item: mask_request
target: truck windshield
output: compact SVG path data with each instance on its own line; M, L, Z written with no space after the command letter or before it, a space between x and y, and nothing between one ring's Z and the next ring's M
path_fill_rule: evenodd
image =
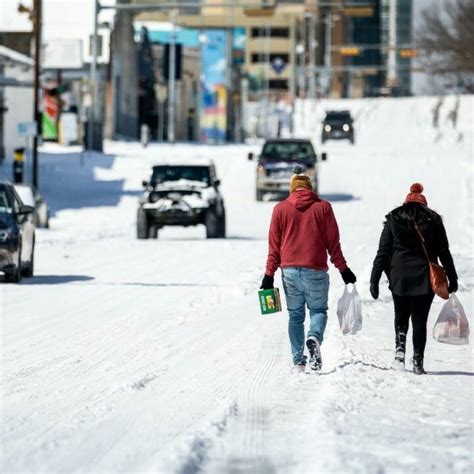
M300 142L302 143L294 142L271 142L265 144L260 157L267 158L272 158L286 160L296 160L311 158L315 156L313 147L312 147L311 143Z
M351 117L349 113L345 112L331 112L326 114L326 121L346 122L347 123L351 121Z
M210 184L210 177L209 168L205 166L157 166L153 168L153 172L151 180L151 184L154 185L166 182L183 180L204 183L209 186Z

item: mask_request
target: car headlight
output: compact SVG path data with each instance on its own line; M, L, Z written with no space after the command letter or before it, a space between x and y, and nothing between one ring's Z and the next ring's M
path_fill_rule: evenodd
M0 242L4 243L10 240L13 236L13 232L10 230L0 230Z
M156 192L151 192L149 195L149 199L150 203L155 203L160 199L160 195Z
M344 124L343 126L343 130L346 132L347 132L351 129L350 128L348 124Z
M324 127L324 129L326 132L330 132L331 130L331 126L328 124L327 123Z

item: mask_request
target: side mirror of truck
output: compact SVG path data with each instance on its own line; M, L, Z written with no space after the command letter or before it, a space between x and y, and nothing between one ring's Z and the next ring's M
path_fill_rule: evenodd
M251 161L254 159L254 154L251 152L249 152L248 155L248 160Z
M321 154L321 160L323 161L327 161L327 154L328 153L324 152L322 153Z
M144 188L148 187L149 184L148 181L144 180L142 182L143 187L146 187Z
M216 179L214 182L215 187L217 188L221 185L221 181L220 179Z

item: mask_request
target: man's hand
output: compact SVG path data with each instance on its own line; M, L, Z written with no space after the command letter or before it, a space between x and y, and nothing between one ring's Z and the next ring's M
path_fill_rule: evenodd
M377 300L379 296L379 285L376 283L371 283L370 286L370 293L373 298L373 299Z
M341 275L343 279L345 284L352 284L356 283L356 279L357 281L355 274L348 268L346 268L342 273L341 271Z
M458 283L457 279L454 279L449 281L448 290L449 293L456 293L458 289Z
M274 278L273 276L269 276L265 274L263 279L262 282L260 289L264 289L265 290L274 288Z

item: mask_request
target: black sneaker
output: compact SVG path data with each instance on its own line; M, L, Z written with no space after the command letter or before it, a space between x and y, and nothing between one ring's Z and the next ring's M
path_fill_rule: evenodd
M315 371L321 370L322 366L322 360L319 341L314 337L310 336L306 342L306 345L309 351L310 358L309 360L310 364L310 368Z

